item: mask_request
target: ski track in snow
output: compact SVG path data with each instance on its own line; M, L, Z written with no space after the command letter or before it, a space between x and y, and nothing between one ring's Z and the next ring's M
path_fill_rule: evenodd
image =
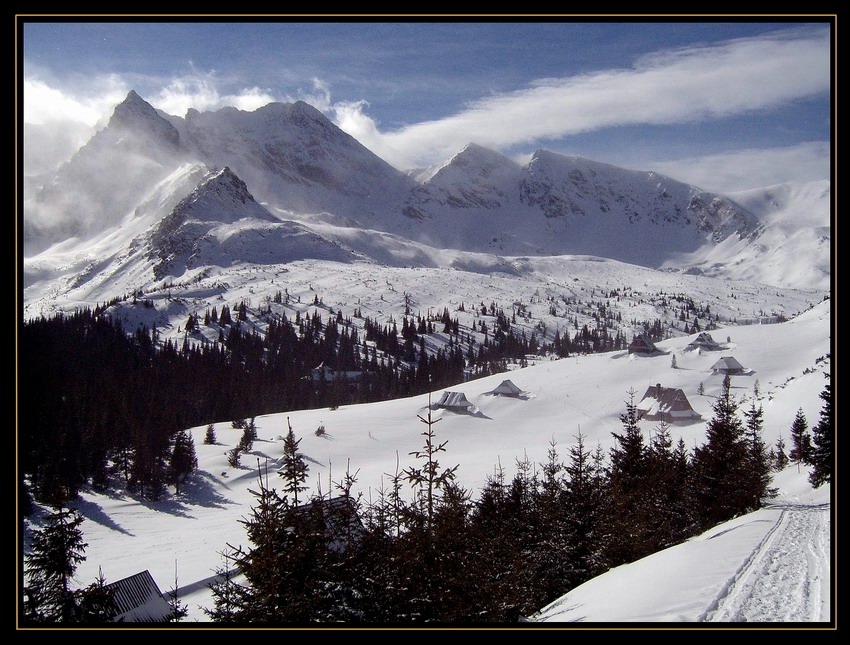
M784 504L771 507L781 509L777 522L724 587L721 593L698 620L702 622L820 622L829 620L828 580L831 572L823 564L829 562L830 534L829 505L806 505Z

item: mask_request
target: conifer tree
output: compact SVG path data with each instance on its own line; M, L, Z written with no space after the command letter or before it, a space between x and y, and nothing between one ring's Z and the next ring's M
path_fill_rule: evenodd
M85 552L86 545L79 527L84 518L74 510L59 505L45 519L45 528L33 532L29 553L25 554L25 565L24 572L27 583L24 589L24 603L25 621L39 623L68 623L77 621L78 612L71 586L72 579L78 565L86 559Z
M188 615L188 607L185 603L180 601L178 590L177 560L175 560L175 573L173 586L168 592L168 603L171 610L169 617L169 622L179 622Z
M652 514L651 521L652 530L651 543L654 552L678 543L686 538L692 525L692 502L687 495L687 455L682 444L674 448L668 424L662 420L656 428L652 436L647 454L649 481L649 495Z
M231 467L236 468L240 466L241 454L241 449L239 445L238 445L227 452L227 459L228 463Z
M785 445L783 437L780 435L777 441L774 452L775 459L774 460L774 469L777 471L781 471L787 466L789 458L785 450Z
M176 433L172 440L172 449L169 462L168 471L168 481L175 485L176 493L180 494L180 485L186 478L190 474L197 469L198 464L193 437L188 430L183 430Z
M635 390L630 390L625 413L620 416L624 433L612 433L616 441L610 452L611 464L609 474L610 495L607 506L606 523L610 533L606 545L607 556L613 565L633 561L651 552L651 510L648 453L638 422L639 418L634 400Z
M215 580L209 585L213 598L213 608L204 607L203 611L213 622L222 623L242 623L242 610L245 605L249 592L248 588L236 582L235 576L239 553L230 547L219 553L224 561L223 565L215 569Z
M825 483L831 483L833 474L835 457L834 452L834 431L831 386L828 382L819 396L824 402L821 411L819 421L813 429L813 447L810 460L813 468L808 479L815 488Z
M564 497L564 510L568 526L571 546L570 558L571 574L568 582L570 586L579 585L603 570L600 540L596 539L601 516L603 498L600 494L597 477L603 473L598 472L599 464L592 459L590 451L585 448L584 437L580 432L575 437L576 441L570 448L568 461L565 467L567 478Z
M746 424L746 440L748 455L748 476L747 480L749 497L748 510L755 510L761 507L763 498L775 496L776 490L771 490L769 486L771 479L771 466L768 456L766 447L761 436L763 425L763 410L761 406L757 407L753 398L750 408L745 412Z
M217 443L217 439L215 431L215 427L212 423L207 426L204 442L205 445L214 445Z
M257 430L253 416L250 420L244 423L243 432L238 445L241 452L246 453L250 452L253 448L253 444L257 437Z
M309 468L298 448L301 440L297 439L287 416L288 432L284 440L283 449L282 466L277 473L283 478L284 482L283 492L292 496L293 506L298 507L298 495L308 488L304 485Z
M694 468L697 502L701 515L701 527L706 529L736 516L748 508L751 498L747 483L747 446L745 441L743 425L737 415L738 404L731 392L731 378L726 374L720 394L713 405L714 417L708 422L706 434L707 442L696 450L694 456Z
M793 461L797 462L798 466L802 463L806 464L810 463L812 448L812 437L808 430L808 423L801 407L797 412L794 419L790 430L792 446L788 457Z
M437 455L441 452L445 452L445 447L448 442L436 443L433 426L442 419L432 419L430 401L430 396L427 418L417 415L420 421L426 425L427 429L420 434L425 437L424 449L408 453L416 458L424 461L422 468L408 467L404 472L404 479L413 486L419 488L420 492L424 494L425 516L429 533L433 524L435 502L438 489L445 486L448 482L452 481L459 466L441 469Z
M215 608L207 613L215 621L235 623L274 623L285 619L289 603L285 597L283 581L286 573L281 567L292 529L292 520L286 516L287 506L274 490L267 486L259 474L258 478L259 490L250 492L256 497L256 504L252 506L250 516L240 521L244 525L252 548L231 548L220 576L223 580L212 585ZM247 581L246 585L238 584L230 573L237 568ZM228 560L231 556L234 564L232 568Z
M114 596L114 590L110 589L107 585L101 569L99 567L99 573L95 581L88 586L75 592L75 599L77 606L78 623L92 625L101 625L112 623L115 616L120 613L115 603Z

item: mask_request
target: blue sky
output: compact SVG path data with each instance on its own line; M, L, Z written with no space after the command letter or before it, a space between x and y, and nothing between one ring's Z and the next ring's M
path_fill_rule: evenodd
M366 22L362 19L350 22L25 22L22 44L25 127L38 126L42 136L31 138L44 147L44 132L58 131L56 157L64 156L132 88L157 108L181 117L190 106L205 111L229 105L252 110L270 101L306 100L400 170L442 162L471 140L522 161L541 148L638 169L659 171L710 190L731 191L784 182L829 178L831 83L830 25L824 19L798 22L763 21L637 22L554 21L522 22Z

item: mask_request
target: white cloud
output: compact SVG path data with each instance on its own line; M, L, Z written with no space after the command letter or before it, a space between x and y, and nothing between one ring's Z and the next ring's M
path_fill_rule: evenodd
M323 112L327 112L332 109L330 86L319 78L312 78L313 88L313 92L305 92L299 89L295 97L287 97L287 101L301 100L313 106Z
M49 85L37 77L25 78L23 86L23 117L26 124L44 125L53 122L65 122L72 121L82 123L88 126L94 126L103 115L124 99L129 90L118 77L111 75L101 79L84 93L74 96Z
M36 174L46 172L53 169L66 160L88 140L105 115L110 114L115 105L123 100L129 90L118 77L110 75L99 79L78 95L72 96L50 85L36 76L25 78L23 85L23 120L24 174Z
M674 160L653 162L647 168L714 192L725 193L764 187L788 181L811 181L830 177L830 147L827 141L811 141L792 146L767 149L746 149L699 157L693 157Z
M679 124L767 109L830 90L830 49L827 29L786 31L767 37L740 39L718 45L659 52L641 59L631 69L617 69L570 77L539 80L530 87L472 102L460 113L442 119L415 124L377 137L372 150L400 168L425 165L448 157L469 141L496 148L577 134L614 126L645 124ZM361 114L346 113L346 124L353 136L371 127L361 105L353 105Z
M241 110L252 111L278 99L269 91L256 86L243 88L237 93L221 95L217 88L219 82L214 72L201 73L194 70L191 74L170 80L157 95L146 97L153 106L173 115L184 116L190 107L202 112L216 110L229 105Z

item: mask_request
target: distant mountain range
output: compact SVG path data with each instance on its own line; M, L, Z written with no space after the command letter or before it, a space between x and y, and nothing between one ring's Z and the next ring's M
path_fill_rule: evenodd
M102 129L66 163L48 176L27 178L23 224L26 283L65 276L60 290L134 270L140 284L179 276L192 267L241 263L281 263L305 258L374 262L399 266L432 266L431 248L509 256L593 255L653 268L746 279L788 287L828 289L830 273L829 182L780 186L728 196L714 194L656 173L628 170L586 159L538 150L525 166L472 142L442 165L408 174L393 168L306 103L272 103L249 113L232 108L177 117L156 110L132 90Z

